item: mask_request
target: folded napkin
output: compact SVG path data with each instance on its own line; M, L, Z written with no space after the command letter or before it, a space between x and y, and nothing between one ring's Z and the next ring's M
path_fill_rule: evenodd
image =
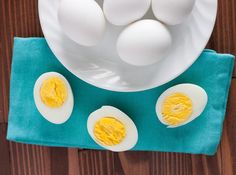
M86 126L87 118L90 113L104 105L111 105L120 109L129 115L133 120L137 127L139 134L138 144L132 150L176 152L211 155L215 153L220 140L225 113L228 93L230 85L234 61L234 56L227 54L219 54L213 51L205 50L197 61L184 73L174 80L162 86L146 91L131 93L122 93L103 90L90 85L82 81L73 75L62 66L51 51L43 38L15 38L12 64L10 88L10 106L7 139L13 141L32 144L51 146L76 147L92 149L102 149L90 137L87 131ZM209 97L209 101L205 110L202 115L192 122L184 126L173 129L168 129L162 124L158 120L155 113L155 104L157 99L162 92L168 88L179 83L193 83L199 85L205 89ZM33 89L36 79L42 74L49 71L55 71L60 73L65 76L71 85L74 94L75 102L74 109L72 115L68 121L61 125L57 125L50 123L43 118L37 110L33 98Z

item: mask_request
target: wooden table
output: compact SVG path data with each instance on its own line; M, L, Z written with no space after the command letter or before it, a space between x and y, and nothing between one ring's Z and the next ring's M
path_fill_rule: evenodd
M159 175L201 175L205 174L210 175L219 175L217 174L231 175L236 174L236 79L233 78L232 83L224 126L223 136L216 155L211 157L195 155L170 153L148 152L138 152L116 153L105 151L97 151L73 149L61 148L53 148L20 144L6 141L6 135L7 121L9 98L9 82L13 41L14 36L28 37L33 36L43 36L40 26L38 17L37 4L37 0L0 0L0 175L23 175L27 174L38 175L78 175L82 174L87 175L104 175L109 174L124 175L144 175L148 174ZM215 29L207 47L220 52L236 54L236 0L219 0L219 7L218 16ZM233 76L236 77L236 72Z

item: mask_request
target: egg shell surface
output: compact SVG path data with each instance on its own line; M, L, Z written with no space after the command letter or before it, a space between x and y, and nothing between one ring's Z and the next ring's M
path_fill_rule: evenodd
M103 6L103 10L106 17L109 22L115 25L126 25L131 23L141 18L145 15L149 8L151 3L151 0L104 0Z
M65 35L69 37L72 40L83 46L93 46L97 44L103 38L105 31L106 27L106 23L104 15L102 10L95 0L62 0L59 7L58 12L58 17L59 23Z
M159 22L155 20L148 19L146 20L142 20L134 23L125 28L118 38L117 45L117 50L119 55L122 60L129 64L137 66L145 66L153 64L159 61L165 57L169 50L171 46L172 41L170 33L166 26Z
M171 25L176 25L181 23L189 16L192 11L195 4L195 0L152 0L152 9L154 14L156 18L166 24Z

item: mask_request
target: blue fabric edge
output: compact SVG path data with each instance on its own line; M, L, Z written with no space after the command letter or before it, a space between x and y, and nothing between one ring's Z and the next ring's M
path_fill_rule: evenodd
M229 77L232 77L232 78L228 79L227 85L226 86L226 90L228 91L226 91L224 99L225 99L223 108L225 109L221 111L221 115L223 116L223 122L221 124L221 129L220 127L221 133L219 136L219 142L217 143L216 144L215 150L208 154L205 154L211 156L212 156L216 154L217 150L221 140L223 132L223 128L224 122L226 116L225 116L227 108L227 104L230 88L231 84L233 76L234 67L235 61L235 56L231 54L223 54L226 55L232 58L230 64L231 67L230 68L228 72ZM213 50L212 54L216 54L217 55L218 53ZM207 53L208 52L212 50L207 49ZM218 59L220 59L219 57Z

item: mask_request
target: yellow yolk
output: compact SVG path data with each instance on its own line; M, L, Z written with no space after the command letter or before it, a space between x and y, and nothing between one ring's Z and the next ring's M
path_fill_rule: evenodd
M177 125L182 123L188 120L192 113L193 107L191 99L184 94L182 93L174 93L166 98L162 106L162 110L163 120L169 125Z
M93 130L96 140L102 144L106 146L113 146L118 144L122 142L126 135L126 130L124 124L118 120L112 117L105 117L97 121L94 127L94 130Z
M58 77L53 77L46 79L42 84L42 85L40 89L40 95L41 99L45 105L46 105L53 108L62 106L62 104L66 101L67 97L67 90L66 85L62 79Z

